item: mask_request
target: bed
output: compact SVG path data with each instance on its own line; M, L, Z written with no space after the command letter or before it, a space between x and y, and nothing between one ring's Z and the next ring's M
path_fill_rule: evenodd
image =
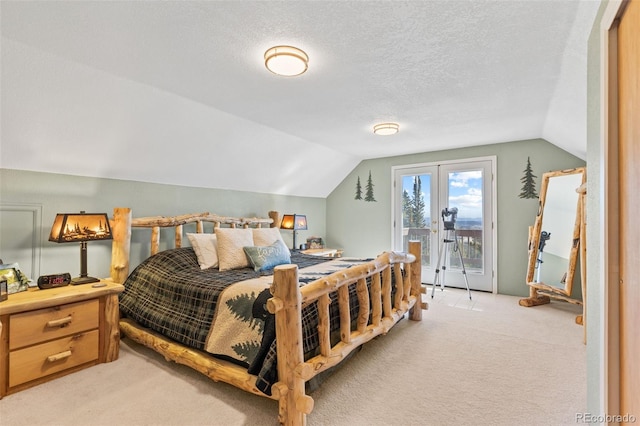
M130 208L115 208L111 222L113 237L111 279L126 286L120 300L120 330L123 335L160 353L168 360L188 366L216 381L222 381L249 392L278 401L280 424L303 425L314 404L305 387L308 382L338 365L357 349L375 337L386 333L405 316L414 321L422 320L422 310L427 308L421 297L425 291L420 281L420 242L409 242L409 253L387 252L370 259L324 259L287 250L286 260L274 261L263 253L282 253L283 242L259 242L258 236L272 235L279 220L278 212L269 212L269 218L225 217L204 213L168 217L158 216L133 219ZM183 236L187 235L193 244L197 238L208 238L205 231L209 225L216 237L219 262L215 267L202 264L198 245L183 248ZM150 256L129 272L132 231L138 228L151 229ZM236 246L243 244L242 239L249 233L255 237L256 247L243 247L248 267L229 267L228 234ZM160 231L165 228L173 228L173 247L160 251ZM238 318L248 324L243 328L235 322Z

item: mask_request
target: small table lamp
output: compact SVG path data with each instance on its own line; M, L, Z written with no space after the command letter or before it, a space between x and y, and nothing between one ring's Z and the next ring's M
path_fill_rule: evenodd
M297 230L307 230L307 221L305 215L297 215L299 214L288 215L284 214L280 227L282 229L286 229L293 230L293 249L296 250L296 234Z
M69 213L57 214L49 237L49 241L60 243L75 242L81 242L81 271L80 276L72 279L70 283L74 285L91 283L99 281L99 279L87 276L87 241L112 239L112 235L108 217L106 213L86 213L82 211L79 213Z

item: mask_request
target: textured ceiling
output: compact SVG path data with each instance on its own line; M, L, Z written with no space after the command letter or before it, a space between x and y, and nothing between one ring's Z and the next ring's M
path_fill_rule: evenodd
M542 137L583 159L586 152L586 43L600 2L596 1L473 1L325 1L303 2L246 1L152 2L1 2L2 33L2 167L13 168L16 160L26 169L262 192L325 197L363 159ZM16 123L25 122L27 112L46 130L47 120L55 122L28 87L37 87L42 73L50 73L46 86L76 84L86 93L112 92L101 99L84 100L75 113L94 125L95 132L62 130L51 124L49 141L66 151L78 144L105 142L118 154L92 160L94 166L56 170L56 162L44 155L34 155L43 135ZM309 70L298 78L282 78L265 71L262 55L267 48L277 44L292 44L305 50L310 57ZM137 104L133 94L141 88L172 103L171 112L153 110L152 102ZM379 121L398 121L401 133L388 137L372 135L372 126ZM117 92L131 85L125 106L100 108L100 103L120 105ZM191 157L174 154L179 147L193 149ZM127 118L114 116L111 109L127 110ZM156 133L148 128L148 120L159 122ZM171 170L159 167L170 154ZM306 170L304 182L290 182ZM109 116L109 127L94 117ZM189 131L189 120L201 120Z

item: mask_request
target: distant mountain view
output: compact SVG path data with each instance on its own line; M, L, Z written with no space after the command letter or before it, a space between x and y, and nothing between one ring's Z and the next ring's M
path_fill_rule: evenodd
M483 223L481 218L457 218L455 225L456 229L479 230L482 230L482 225ZM431 223L431 219L425 217L426 223ZM439 222L442 222L442 218L439 218Z

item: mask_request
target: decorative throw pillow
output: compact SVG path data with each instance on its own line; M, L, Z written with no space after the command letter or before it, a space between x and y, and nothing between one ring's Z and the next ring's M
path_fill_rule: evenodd
M272 244L268 246L248 246L244 247L244 251L255 271L263 271L272 269L276 266L284 264L290 264L290 253L284 242L278 239Z
M219 270L222 271L241 268L250 266L247 257L242 247L254 245L252 230L248 228L216 228L215 231L218 243Z
M277 240L284 241L280 232L278 228L252 228L254 243L255 246L268 246L272 244ZM285 245L286 250L287 248L287 252L290 256L290 249Z
M218 267L219 259L218 260L217 238L215 234L205 233L188 233L186 234L197 257L201 269L205 269L213 267Z

